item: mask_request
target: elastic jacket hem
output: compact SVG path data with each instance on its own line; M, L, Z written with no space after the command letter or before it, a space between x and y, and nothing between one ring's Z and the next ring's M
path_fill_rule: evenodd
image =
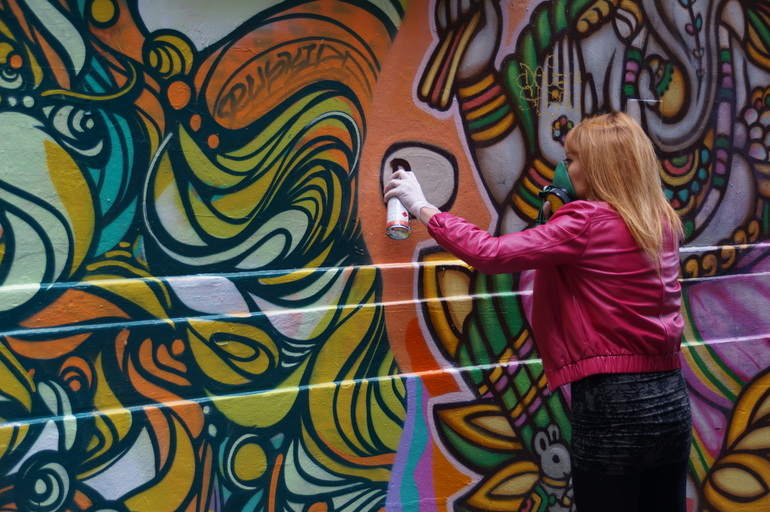
M640 354L618 355L604 355L587 358L555 369L547 373L547 381L549 389L554 390L560 386L597 374L622 373L655 372L669 371L681 368L680 351L674 353L650 355Z

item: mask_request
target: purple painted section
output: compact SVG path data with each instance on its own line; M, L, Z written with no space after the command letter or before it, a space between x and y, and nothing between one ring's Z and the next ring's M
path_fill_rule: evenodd
M429 395L418 378L407 378L407 415L401 440L389 482L386 508L387 512L398 512L416 510L423 512L433 512L437 511L435 491L433 484L433 458L430 453L428 420L427 416L430 412Z

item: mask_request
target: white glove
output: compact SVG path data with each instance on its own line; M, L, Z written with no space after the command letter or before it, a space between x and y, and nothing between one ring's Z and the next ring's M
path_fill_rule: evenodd
M419 219L420 215L420 210L425 207L437 208L427 201L419 183L414 173L403 170L397 170L391 177L384 190L384 198L386 202L390 199L395 197L399 199L412 216Z

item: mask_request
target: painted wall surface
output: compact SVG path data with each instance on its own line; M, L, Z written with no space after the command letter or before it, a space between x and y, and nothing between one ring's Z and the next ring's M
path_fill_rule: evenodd
M536 193L562 159L564 133L584 116L613 109L626 110L644 125L659 153L665 190L688 228L681 264L686 323L683 356L695 418L688 496L691 511L770 511L770 112L770 3L766 0L553 0L465 1L429 0L0 0L0 512L278 511L571 511L569 389L549 393L529 325L531 274L483 276L444 253L417 223L407 241L387 239L381 188L395 158L408 160L431 201L499 234L528 228L536 218Z

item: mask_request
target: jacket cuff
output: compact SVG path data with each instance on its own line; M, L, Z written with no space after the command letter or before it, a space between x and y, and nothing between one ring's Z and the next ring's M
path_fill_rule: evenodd
M443 228L444 224L443 219L453 216L448 212L439 212L431 217L431 218L426 226L430 235L434 236L436 230Z

